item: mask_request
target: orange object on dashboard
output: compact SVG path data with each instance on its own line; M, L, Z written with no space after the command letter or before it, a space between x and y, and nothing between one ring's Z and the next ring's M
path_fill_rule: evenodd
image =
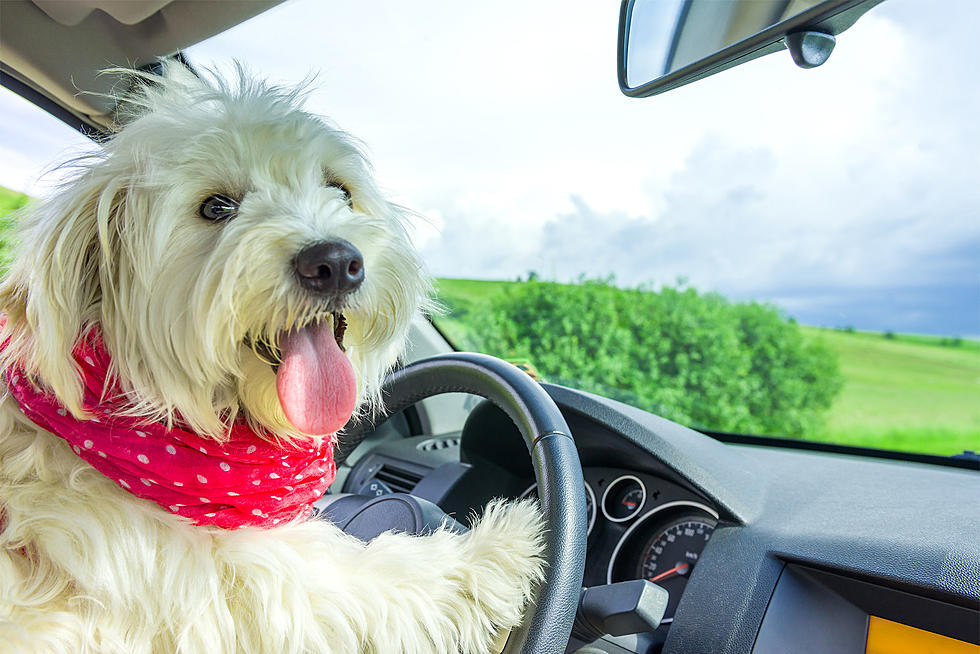
M980 654L980 646L874 616L869 616L866 654L922 654L927 652L931 654Z

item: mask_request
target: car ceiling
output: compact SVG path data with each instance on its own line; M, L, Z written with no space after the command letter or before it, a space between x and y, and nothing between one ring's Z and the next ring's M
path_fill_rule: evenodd
M111 67L144 67L255 16L284 0L1 0L0 5L0 68L3 85L42 105L53 103L62 110L61 118L73 117L82 124L100 130L111 125L114 102L107 94L112 90L117 78L98 72Z

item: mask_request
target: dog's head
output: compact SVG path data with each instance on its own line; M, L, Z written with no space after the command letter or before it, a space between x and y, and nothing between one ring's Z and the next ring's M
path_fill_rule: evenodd
M8 314L3 336L10 339L0 364L17 363L55 393L68 409L81 417L82 384L70 354L86 326L98 322L113 361L113 373L131 396L132 411L158 421L179 417L197 432L221 437L229 421L240 415L285 437L335 431L352 408L376 400L380 381L401 350L412 318L425 303L429 287L406 231L407 212L383 198L357 145L342 131L299 108L303 93L270 85L241 72L232 84L212 75L206 82L178 64L168 64L160 76L133 73L135 90L122 99L121 128L61 191L23 218L19 252L0 291L0 308Z

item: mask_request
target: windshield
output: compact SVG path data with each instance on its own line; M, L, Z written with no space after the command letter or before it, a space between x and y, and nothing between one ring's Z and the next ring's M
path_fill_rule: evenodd
M371 3L300 0L285 4L190 49L186 56L195 66L229 70L236 58L258 73L292 85L315 73L307 106L363 140L383 185L420 215L414 236L433 274L444 310L433 321L454 345L530 364L544 379L607 395L700 429L778 436L937 454L980 448L980 184L980 85L966 48L980 19L980 6L972 0L950 0L939 5L912 0L886 0L841 36L828 63L811 71L799 70L784 51L648 100L627 99L616 88L615 59L618 7L612 3ZM5 178L0 183L25 191L22 179Z

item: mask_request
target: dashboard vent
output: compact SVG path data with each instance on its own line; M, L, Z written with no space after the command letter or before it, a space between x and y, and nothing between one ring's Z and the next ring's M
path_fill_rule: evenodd
M418 450L427 452L440 450L460 446L460 437L449 437L447 438L437 438L429 439L417 445Z
M382 465L374 477L388 486L393 492L402 493L410 493L422 478L422 475L415 472L403 469L386 463Z

